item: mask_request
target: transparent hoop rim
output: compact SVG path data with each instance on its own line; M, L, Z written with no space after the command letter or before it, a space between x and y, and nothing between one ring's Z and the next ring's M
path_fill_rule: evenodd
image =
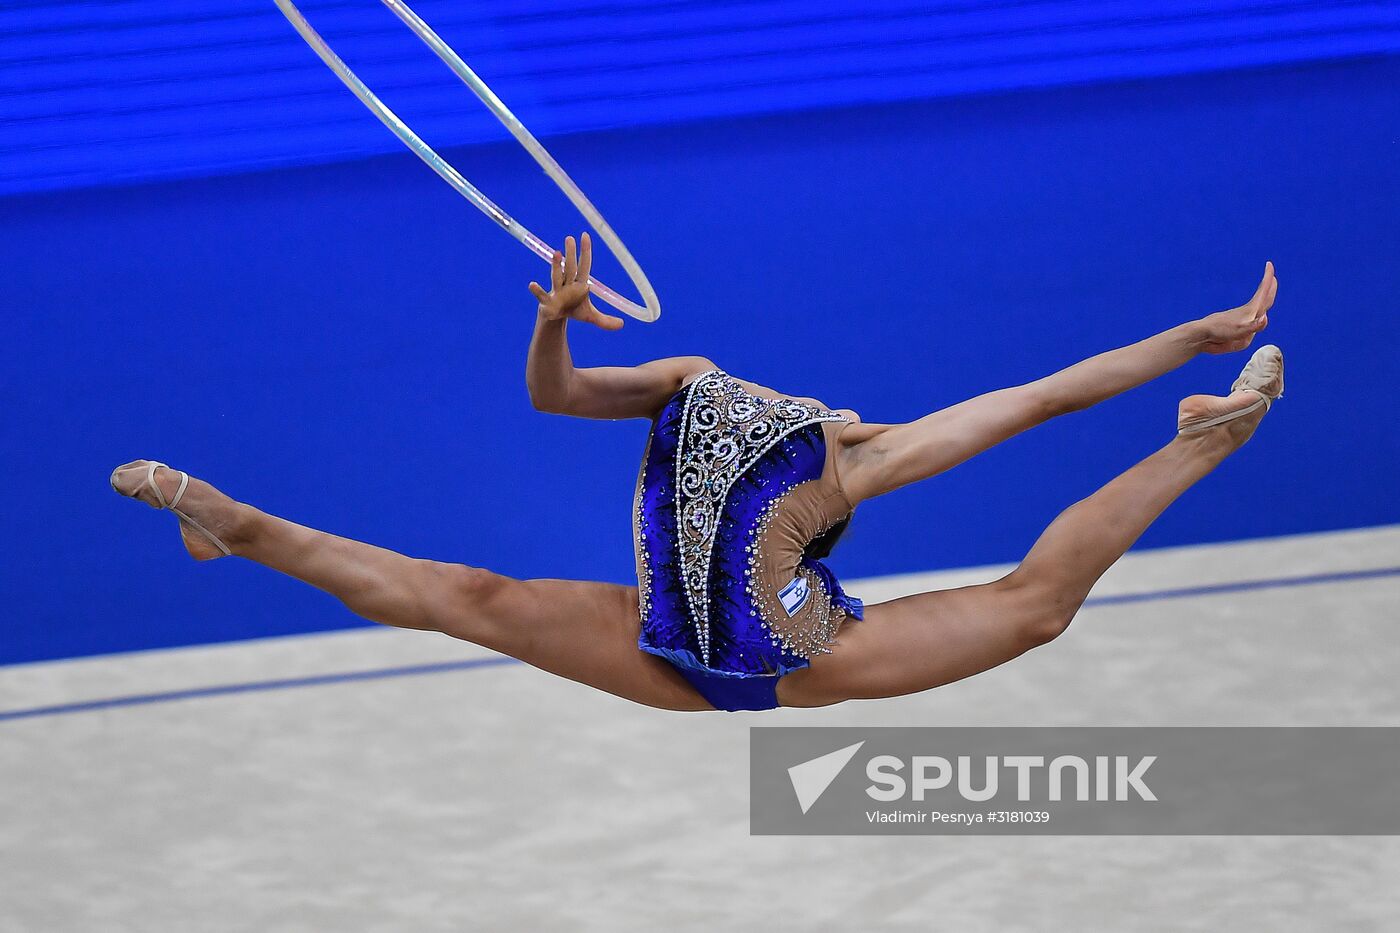
M661 311L658 296L639 264L610 225L573 180L522 123L460 57L424 21L401 0L382 0L481 100L563 192L619 262L643 300L640 305L590 276L589 292L616 309L640 321L652 322L658 319ZM339 58L291 0L275 0L279 9L316 54L358 99L395 135L450 186L536 255L550 263L556 250L519 223L471 183L405 123Z

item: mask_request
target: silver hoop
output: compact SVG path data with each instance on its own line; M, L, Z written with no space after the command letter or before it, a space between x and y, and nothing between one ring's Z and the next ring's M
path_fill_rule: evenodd
M660 315L660 302L645 273L607 221L543 146L457 54L428 25L401 0L382 0L479 98L559 187L620 263L644 302L638 305L590 276L589 291L613 307L643 322L654 322ZM472 184L415 133L358 78L318 34L291 0L275 0L279 9L318 56L372 113L449 185L539 257L551 262L555 250L512 218Z

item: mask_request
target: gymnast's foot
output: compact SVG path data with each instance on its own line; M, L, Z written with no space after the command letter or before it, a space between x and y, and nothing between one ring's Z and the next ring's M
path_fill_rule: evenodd
M1257 404L1258 396L1251 392L1239 391L1225 397L1202 395L1190 396L1180 402L1178 419L1180 436L1207 434L1230 437L1233 449L1241 446L1251 437L1267 410L1262 404ZM1185 426L1193 422L1216 421L1215 426L1188 431Z
M1204 395L1189 396L1180 403L1178 418L1178 435L1183 436L1227 433L1236 448L1247 441L1271 406L1273 401L1282 396L1284 385L1282 352L1277 346L1266 345L1255 352L1233 385L1231 395L1223 397Z
M137 460L117 468L111 475L111 486L120 494L143 501L157 509L170 509L179 518L181 535L186 548L196 560L207 560L233 554L246 536L248 507L236 502L207 483L153 461Z

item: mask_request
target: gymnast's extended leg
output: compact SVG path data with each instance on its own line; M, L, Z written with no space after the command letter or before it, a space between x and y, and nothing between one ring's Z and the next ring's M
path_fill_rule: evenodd
M986 584L914 595L866 607L865 620L844 625L831 655L815 657L810 668L786 676L779 682L778 697L787 706L822 706L848 699L897 696L922 691L990 669L1058 636L1068 626L1096 580L1114 563L1174 499L1213 469L1243 440L1236 433L1258 421L1251 416L1199 436L1177 438L1091 496L1065 510L1044 532L1016 570L1000 580Z
M267 566L333 594L359 616L385 625L440 632L507 654L550 672L647 705L668 709L693 710L709 708L669 664L636 648L639 627L636 588L566 580L516 580L471 566L418 559L295 524L234 501L207 483L192 478L178 507L228 546L233 554ZM154 474L164 499L145 486L146 461L120 467L112 480L118 491L157 506L175 499L179 474L163 467ZM181 532L192 555L200 559L220 556L221 552L198 531L181 522Z
M844 624L831 654L814 658L810 668L785 676L778 685L778 698L786 706L821 706L847 699L897 696L929 689L992 668L1054 638L1066 629L1097 580L1177 497L1212 470L1249 438L1267 409L1263 408L1200 433L1179 435L1163 448L1061 514L1043 533L1017 569L1002 579L988 584L913 595L866 607L865 620ZM1243 410L1254 403L1250 393L1242 390L1226 397L1194 396L1182 402L1179 420L1186 424ZM1275 398L1282 390L1281 356L1275 381L1262 387L1264 394Z

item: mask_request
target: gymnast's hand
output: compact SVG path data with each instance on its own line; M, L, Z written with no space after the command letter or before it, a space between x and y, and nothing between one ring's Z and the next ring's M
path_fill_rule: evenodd
M1263 330L1268 324L1268 313L1274 302L1278 284L1273 266L1270 261L1266 266L1263 278L1252 298L1243 306L1205 316L1200 322L1204 329L1203 352L1219 354L1241 350L1249 346L1255 334Z
M589 275L591 268L591 239L585 231L581 237L581 252L576 262L574 237L566 237L564 252L555 251L551 264L551 291L547 292L536 282L529 282L529 290L539 301L538 313L546 320L555 321L569 318L593 324L605 330L617 330L623 326L623 320L619 317L599 312L592 303L589 293Z

